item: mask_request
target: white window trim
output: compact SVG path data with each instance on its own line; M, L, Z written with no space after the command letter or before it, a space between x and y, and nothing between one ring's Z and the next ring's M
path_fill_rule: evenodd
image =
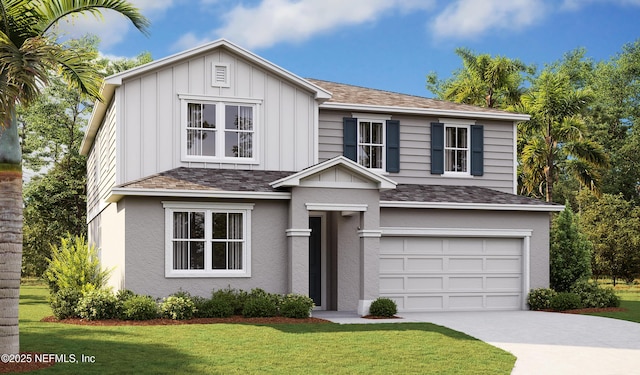
M215 203L181 202L172 201L168 202L162 202L165 213L165 278L220 278L251 277L251 212L254 208L254 204L227 204ZM177 211L205 211L205 270L177 270L173 269L173 237L172 233L173 223L173 213ZM241 270L215 270L210 268L211 260L211 228L210 221L212 212L243 213L244 248L243 259L243 266Z
M382 128L383 132L382 137L382 168L366 168L374 172L383 174L386 173L386 148L387 142L386 125L386 121L391 119L391 115L386 115L374 116L370 114L352 113L352 117L357 119L356 145L357 151L356 156L357 162L359 165L360 155L360 122L378 122L382 124Z
M186 162L221 163L240 164L249 164L254 165L259 164L259 156L260 132L260 121L259 123L261 105L263 101L261 99L234 97L214 97L198 95L184 94L177 94L180 100L181 132L181 161ZM252 158L232 157L228 157L224 155L225 150L224 145L225 138L224 133L224 111L220 111L218 106L223 106L228 104L250 106L253 108L253 121ZM188 107L188 103L216 105L216 112L217 122L221 126L216 128L216 148L218 155L214 156L209 156L189 155L186 145L187 141Z
M471 126L476 124L476 120L463 119L439 118L437 121L444 124L444 137L443 141L444 149L443 148L444 156L444 171L443 176L450 177L460 177L464 178L475 177L471 175ZM467 129L467 172L446 171L447 163L446 140L447 134L446 129L449 127L463 127Z

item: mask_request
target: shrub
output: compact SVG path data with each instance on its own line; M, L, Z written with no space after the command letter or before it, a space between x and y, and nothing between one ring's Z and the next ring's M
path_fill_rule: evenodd
M397 306L396 302L388 298L380 297L375 300L372 303L369 310L370 315L376 316L389 317L393 317L397 312Z
M552 310L559 311L578 309L582 307L580 297L578 294L570 292L561 292L552 297L550 304Z
M233 301L223 298L215 298L208 299L200 297L194 297L193 299L196 309L195 317L206 318L225 318L234 314L234 308Z
M152 297L148 296L133 295L125 299L122 303L120 309L120 318L126 320L146 320L155 319L158 315L158 305Z
M113 293L108 289L97 289L89 292L80 298L76 310L77 313L80 318L91 320L96 320L111 319L118 316L117 307L117 300Z
M223 289L212 292L212 298L217 300L224 301L230 305L233 309L232 315L241 315L244 308L244 305L250 294L245 291L228 288L227 289ZM261 291L265 293L267 292Z
M568 203L565 208L553 221L550 236L550 284L551 288L558 292L568 292L574 284L582 280L588 279L591 275L591 256L592 248L591 244L579 230L575 217Z
M554 290L547 288L539 288L530 291L528 295L527 302L531 310L547 310L551 308L551 301L553 297L557 294Z
M175 320L182 320L191 319L196 311L195 303L190 298L182 296L178 296L172 295L162 300L162 302L160 305L160 315L163 317Z
M51 246L52 254L48 267L43 276L48 281L51 295L62 289L74 289L85 293L92 289L100 289L106 284L110 271L101 269L96 248L89 245L83 236L73 236L69 235L61 240L60 246Z
M78 316L76 310L79 301L83 294L78 289L65 288L66 289L61 289L49 298L50 305L53 311L54 316L58 319L74 318Z
M619 307L620 303L620 299L615 293L613 289L607 288L601 288L595 283L584 281L578 283L572 288L572 292L578 294L581 300L582 305L587 308Z
M243 308L242 315L246 317L272 317L277 315L280 296L268 293L261 289L257 288L252 290L248 295Z
M280 315L290 318L296 318L300 319L309 317L314 306L315 306L313 300L307 296L296 294L289 294L283 298L280 307Z

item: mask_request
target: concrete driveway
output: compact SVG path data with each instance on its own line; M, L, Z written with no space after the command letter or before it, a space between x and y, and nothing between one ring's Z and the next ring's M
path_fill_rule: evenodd
M429 322L460 331L514 354L518 358L511 374L640 374L640 324L620 320L590 316L569 314L523 311L503 311L495 312L399 313L403 319L381 320L362 319L352 314L331 312L314 312L314 316L327 319L338 323Z

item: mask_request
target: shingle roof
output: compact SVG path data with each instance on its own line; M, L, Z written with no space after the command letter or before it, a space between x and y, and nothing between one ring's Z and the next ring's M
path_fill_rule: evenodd
M447 110L471 112L479 112L499 114L514 114L505 111L464 104L456 103L423 97L357 86L314 79L308 79L306 80L332 93L332 97L326 102L331 103L358 104L364 105L385 106L427 109Z
M278 192L283 190L275 189L269 183L291 175L296 172L284 171L237 170L194 168L182 167L160 173L119 186L128 189L198 190L236 192ZM380 192L380 201L387 201L437 203L467 203L517 205L537 205L560 206L535 199L501 192L481 187L430 185L399 184L395 189L387 190Z
M193 190L206 190L229 191L252 192L272 192L279 191L268 185L274 181L290 175L295 172L275 171L210 169L202 168L192 168L180 167L119 186L124 188L143 189Z
M393 190L389 190L381 192L380 201L387 201L414 202L437 203L464 203L487 204L524 205L539 205L560 206L555 204L545 202L537 199L501 192L487 188L471 186L418 185L409 184L400 184Z

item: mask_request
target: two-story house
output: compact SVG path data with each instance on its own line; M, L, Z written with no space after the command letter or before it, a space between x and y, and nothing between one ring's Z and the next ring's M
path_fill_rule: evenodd
M220 40L108 77L101 88L104 102L96 105L80 151L88 157L88 220L90 239L99 248L102 265L112 269L110 284L143 294L166 296L181 289L196 295L208 296L214 288L264 289L270 292L309 294L320 309L367 311L371 301L382 295L396 300L401 311L524 309L529 288L549 286L549 213L563 207L516 195L516 123L529 119L526 115L317 80L303 79L228 41Z

